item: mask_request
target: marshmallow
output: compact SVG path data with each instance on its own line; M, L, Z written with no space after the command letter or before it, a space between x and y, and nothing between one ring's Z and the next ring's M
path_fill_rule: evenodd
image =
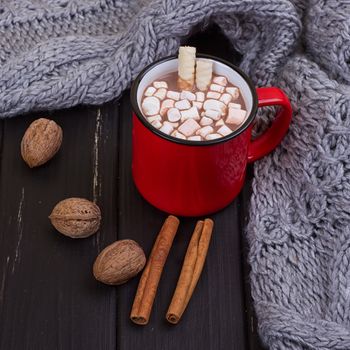
M217 139L222 137L222 135L215 133L213 134L208 134L205 139L208 140L212 140Z
M160 132L161 131L166 134L170 135L171 133L174 129L173 125L172 124L168 122L164 122L163 126L160 128Z
M211 82L212 78L213 65L213 61L209 60L198 59L196 62L196 86L199 90L204 91L206 91Z
M207 98L218 99L220 98L221 94L217 92L209 91L208 91L206 96Z
M228 104L229 109L230 108L241 109L241 104L233 103L232 102Z
M201 141L201 137L198 135L194 136L192 136L188 137L188 140L195 141Z
M175 101L170 99L166 99L161 103L160 114L163 118L164 117L169 109L170 108L174 107L174 105Z
M154 87L158 89L163 88L167 89L168 88L168 84L164 81L154 81L153 84Z
M220 101L221 101L227 105L232 99L232 95L227 93L225 93L220 97Z
M217 131L217 133L221 134L221 135L225 136L233 132L232 131L232 130L225 125L221 126Z
M178 101L180 98L180 93L175 91L168 91L167 94L167 98L168 98Z
M199 135L204 138L206 137L206 135L210 134L215 130L210 126L206 126L196 131L196 135Z
M228 82L226 77L222 76L217 76L213 78L213 83L223 86L226 86Z
M187 100L181 100L176 102L175 103L175 107L179 109L179 110L183 110L191 108L191 103Z
M204 116L204 117L201 118L200 123L201 126L205 126L210 125L214 123L213 119L209 118Z
M225 125L223 119L218 120L215 124L215 126L220 126Z
M153 87L151 86L147 88L144 94L146 96L153 96L153 95L156 91L157 90Z
M195 94L196 96L196 100L199 102L204 102L205 96L204 92L196 92Z
M162 121L162 119L160 115L158 114L159 115L151 116L152 117L147 117L147 120L151 123L154 121Z
M226 92L232 95L233 99L237 99L239 96L239 92L238 88L234 87L226 87Z
M170 108L167 112L167 117L170 122L176 122L180 120L181 119L181 115L179 110L176 108Z
M223 93L225 89L225 87L217 84L211 84L209 88L211 90L216 92Z
M194 83L196 58L196 48L187 46L179 46L178 63L178 79L177 84L179 88L184 89L192 89Z
M220 112L215 110L212 110L208 109L210 110L205 110L205 113L204 111L203 116L210 118L214 120L219 120L221 116L221 113Z
M193 107L187 110L181 111L181 121L183 121L187 119L192 119L199 120L200 118L198 111L196 107Z
M179 126L179 122L172 122L164 121L164 124L170 124L170 125L174 127L172 128L177 128Z
M226 121L226 123L238 125L242 123L244 120L246 115L246 111L244 110L232 108L230 108L229 111Z
M200 130L200 126L193 118L189 118L191 119L187 119L183 124L182 123L178 129L179 133L180 132L187 137L190 136L192 136L199 128Z
M150 116L158 114L160 109L160 103L159 99L153 96L149 97L147 97L143 100L142 105L142 109L145 114L145 115Z
M170 135L180 139L186 139L186 137L182 134L176 130Z
M154 120L156 121L151 122L151 125L158 129L162 127L162 123L158 120Z
M154 95L154 96L160 98L158 99L162 100L166 97L167 91L165 88L162 88L158 89Z
M196 95L193 93L189 91L183 90L181 93L180 98L182 99L186 99L192 101L196 100Z
M205 101L203 106L205 110L212 110L219 111L222 115L225 114L226 106L223 102L213 99L209 99Z
M192 105L198 109L198 110L202 109L203 103L201 102L194 101L193 100Z

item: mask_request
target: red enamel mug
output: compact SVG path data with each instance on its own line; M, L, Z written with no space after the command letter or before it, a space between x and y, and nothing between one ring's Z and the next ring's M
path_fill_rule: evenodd
M247 164L255 161L269 153L280 143L287 131L292 117L292 110L290 102L285 93L276 87L255 88L251 81L244 72L230 63L218 58L207 55L196 55L198 57L214 61L213 70L216 74L226 76L230 82L239 87L246 105L247 115L245 122L234 132L224 137L208 141L193 141L183 140L164 134L154 127L143 117L140 106L143 92L154 80L171 72L177 71L178 61L176 57L165 58L146 67L138 76L132 85L131 94L131 101L133 109L132 154L132 172L134 181L138 190L147 201L159 209L168 213L181 216L201 216L216 212L231 203L241 190L244 182ZM251 134L258 107L263 106L280 106L279 110L275 119L270 127L260 136L252 142Z

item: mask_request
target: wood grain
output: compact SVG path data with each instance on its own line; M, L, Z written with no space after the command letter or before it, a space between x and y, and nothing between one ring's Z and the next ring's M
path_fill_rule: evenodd
M189 349L261 349L256 332L254 315L249 294L248 266L244 262L246 247L243 234L249 198L249 187L226 209L212 216L215 221L215 229L204 270L188 307L179 325L171 326L165 320L165 314L171 299L196 219L181 219L181 225L168 258L159 287L149 325L142 328L131 323L129 316L139 277L120 287L106 286L94 280L91 270L94 259L103 248L117 239L129 238L138 241L148 255L166 214L159 211L143 200L135 188L131 174L131 109L128 90L120 99L100 107L81 107L49 113L41 113L0 121L0 350L77 350L152 349L156 350ZM52 227L47 217L56 203L62 198L78 196L93 200L100 206L103 216L101 231L90 238L74 240L59 234ZM29 169L20 156L20 141L27 126L35 119L42 116L54 119L63 129L63 143L60 152L48 163L36 169ZM185 42L198 46L200 52L213 54L237 62L240 58L215 26L202 33L197 33Z
M0 349L115 349L116 338L115 333L115 310L116 306L115 289L109 289L97 283L92 276L91 269L94 259L102 246L116 239L116 196L115 189L117 162L116 157L110 157L109 150L117 148L118 136L118 119L111 116L110 106L100 108L81 108L57 112L49 116L61 125L64 131L64 140L59 154L44 166L30 170L20 157L19 145L25 129L37 115L7 120L3 123L4 133L0 175L0 190L1 254L2 280L0 309ZM101 232L93 237L80 240L74 240L59 234L52 227L47 217L55 204L63 198L74 196L79 196L92 199L96 187L101 189L96 198L104 214ZM98 113L103 115L103 132L99 138L97 152L94 138ZM98 164L94 166L96 151L99 156ZM96 182L94 183L95 174L99 171Z
M165 319L165 314L171 300L181 268L186 249L197 219L181 219L180 227L167 261L159 286L150 321L148 326L142 327L132 324L129 319L130 310L137 286L138 277L118 289L118 320L117 324L118 344L117 348L121 350L128 349L142 349L145 343L149 348L158 349L178 349L181 344L181 349L227 349L245 349L247 345L246 327L245 323L242 267L239 213L239 203L236 199L228 208L210 217L216 222L207 259L202 275L188 307L180 323L176 326L169 325ZM130 238L139 242L148 255L166 214L157 210L143 200L138 193L133 183L130 170L131 166L131 150L128 137L131 131L131 120L127 120L121 127L120 141L122 145L120 149L120 162L119 207L124 209L119 213L118 228L118 239Z

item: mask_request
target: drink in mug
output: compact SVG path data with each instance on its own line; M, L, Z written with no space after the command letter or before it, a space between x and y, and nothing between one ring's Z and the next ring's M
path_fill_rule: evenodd
M143 114L148 122L163 133L184 140L197 142L207 140L213 140L230 134L240 126L247 115L245 103L239 88L229 81L227 77L213 74L213 61L202 59L196 61L195 51L193 47L180 47L178 71L168 73L160 77L147 87L142 95L141 109ZM184 70L181 63L185 66L192 62L192 71L187 80L179 78L179 72ZM196 71L194 64L196 62Z

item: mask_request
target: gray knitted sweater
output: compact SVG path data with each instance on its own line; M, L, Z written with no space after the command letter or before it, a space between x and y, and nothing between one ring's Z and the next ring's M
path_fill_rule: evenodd
M248 229L252 290L262 339L272 349L350 349L350 73L350 0L158 0L151 5L145 0L0 0L0 117L10 117L30 111L62 108L80 104L100 104L118 96L144 66L159 58L177 51L181 37L186 36L194 25L212 20L220 26L243 56L242 67L253 79L257 86L276 85L284 89L290 97L295 113L289 134L274 153L255 164L255 176ZM269 114L262 114L260 118L263 123L268 122Z

